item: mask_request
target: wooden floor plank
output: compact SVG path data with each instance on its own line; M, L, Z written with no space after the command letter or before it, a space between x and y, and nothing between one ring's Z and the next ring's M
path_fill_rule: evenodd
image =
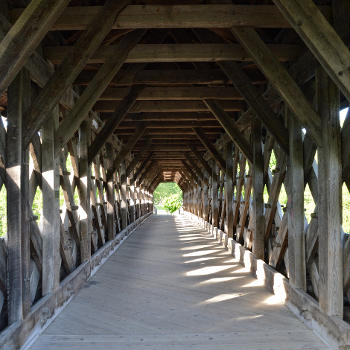
M257 285L257 281L236 262L213 238L181 216L160 216L153 216L108 260L65 309L58 316L30 348L34 350L67 349L169 349L173 350L194 349L240 349L302 350L330 349L297 319L262 286Z

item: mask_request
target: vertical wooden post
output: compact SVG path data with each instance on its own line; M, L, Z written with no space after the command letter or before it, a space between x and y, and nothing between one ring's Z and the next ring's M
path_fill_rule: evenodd
M25 74L22 70L17 76L8 89L8 119L6 149L6 177L7 199L7 212L8 238L7 242L8 252L7 258L8 274L8 322L11 324L23 318L23 303L22 299L23 295L22 252L22 245L21 228L22 224L21 181L22 153L22 128L23 110L22 105L25 86Z
M202 217L204 221L208 221L209 209L208 204L209 206L208 199L208 186L206 183L202 182L202 202L203 204Z
M81 125L79 132L79 184L78 188L80 201L79 212L79 216L81 247L81 261L83 262L89 260L91 256L91 219L90 196L91 172L90 165L88 162L88 149L90 138L90 133L91 127L89 121L84 121Z
M298 121L294 117L290 116L289 121L289 173L290 189L289 202L287 206L288 210L288 248L289 270L289 275L290 281L294 286L303 290L306 290L306 273L305 250L304 219L304 179L303 156L303 151L302 128Z
M340 146L339 103L339 90L326 74L321 67L317 68L316 75L318 111L321 117L322 131L322 145L318 149L318 183L319 187L318 194L318 226L319 248L319 273L320 277L319 290L319 301L321 309L331 316L343 316L343 255L341 231L341 165Z
M233 153L234 147L232 142L228 142L225 149L226 167L226 173L224 189L226 202L226 212L225 231L229 238L233 238L233 181Z
M128 208L127 201L127 192L126 194L127 189L127 185L125 182L120 184L121 200L120 205L121 211L121 215L122 229L125 229L127 225L127 212ZM123 178L125 174L125 165L124 161L123 161L120 166L120 174L119 179Z
M53 117L43 125L42 130L42 187L43 209L42 248L43 249L42 284L42 291L43 295L51 293L59 287L59 276L60 256L59 252L60 236L59 205L59 183L58 162L55 158L55 147L54 143L55 125L58 121L58 106L52 110Z
M257 119L255 119L252 124L252 132L251 132L253 151L253 200L254 222L253 226L254 230L253 235L253 254L259 259L264 259L264 234L265 228L264 205L263 195L264 185L264 178L263 174L264 168L261 140L261 122Z
M215 161L212 161L212 219L212 224L214 227L218 227L219 214L218 201L218 167Z
M116 232L115 218L114 211L115 198L114 185L115 176L111 176L107 181L107 234L108 240L113 240L115 236ZM112 145L110 143L106 143L106 147L107 155L110 161L108 166L111 166L113 162L113 155L114 157L113 149Z

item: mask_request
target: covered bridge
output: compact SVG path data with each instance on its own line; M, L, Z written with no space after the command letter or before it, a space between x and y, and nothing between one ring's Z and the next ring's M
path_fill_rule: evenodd
M348 348L350 340L350 234L350 113L340 119L339 115L350 103L350 0L0 0L0 184L3 212L8 212L1 227L0 254L0 349L28 348L34 338L34 349L134 348L141 349L262 349L261 343L272 349ZM183 191L183 215L175 217L153 215L153 192L161 182L176 182ZM257 301L265 299L269 289L279 300L273 309ZM63 308L67 307L37 340L37 336ZM136 229L131 239L116 253L120 245ZM238 282L253 276L258 278L246 284ZM92 277L109 256L109 261ZM299 320L282 305L286 304Z

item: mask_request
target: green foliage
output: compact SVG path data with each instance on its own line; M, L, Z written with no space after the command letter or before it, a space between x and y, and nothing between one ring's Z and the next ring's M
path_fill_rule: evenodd
M165 199L164 204L164 208L169 212L172 214L173 213L177 210L181 208L182 204L182 196L178 194L173 194L171 195Z
M168 197L174 194L176 194L182 197L182 192L178 185L176 183L172 182L167 182L169 183L160 183L155 190L153 194L154 200L154 204L158 206L162 204Z

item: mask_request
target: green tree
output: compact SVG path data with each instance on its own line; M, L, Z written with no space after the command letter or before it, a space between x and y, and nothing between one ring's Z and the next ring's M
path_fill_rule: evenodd
M172 214L173 213L177 210L181 208L182 204L182 196L178 194L173 194L166 198L166 199L164 203L164 208L169 212Z
M165 200L170 196L174 194L176 194L180 196L181 199L182 197L182 192L178 185L176 183L172 182L167 182L169 183L160 183L155 190L153 194L154 200L154 204L157 205L164 205Z

